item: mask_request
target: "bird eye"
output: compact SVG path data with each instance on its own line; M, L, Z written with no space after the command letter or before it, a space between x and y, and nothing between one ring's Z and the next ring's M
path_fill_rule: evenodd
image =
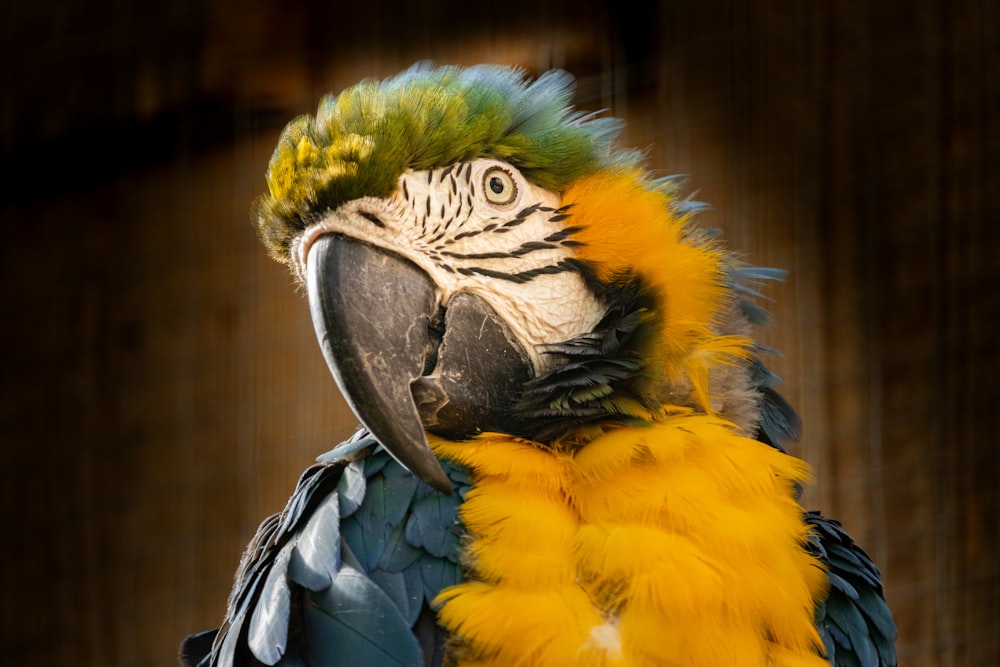
M486 198L490 203L501 206L511 204L517 196L518 188L512 176L507 170L500 167L493 167L485 171L483 178L483 190Z

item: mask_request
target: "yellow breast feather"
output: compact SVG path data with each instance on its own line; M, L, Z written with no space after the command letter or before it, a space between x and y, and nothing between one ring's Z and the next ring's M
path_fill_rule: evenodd
M808 531L795 498L795 485L810 476L806 463L740 435L733 425L713 415L679 413L646 427L627 427L608 432L579 450L563 451L505 435L487 434L467 442L432 441L437 455L469 466L476 482L460 512L471 538L466 550L470 581L445 589L437 599L440 623L453 635L452 653L458 665L530 666L535 667L685 665L825 666L813 618L814 601L825 594L826 576L819 563L803 549Z

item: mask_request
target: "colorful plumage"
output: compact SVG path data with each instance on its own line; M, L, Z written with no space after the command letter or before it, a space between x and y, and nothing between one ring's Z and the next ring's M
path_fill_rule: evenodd
M285 511L266 520L243 557L222 629L186 639L181 658L189 665L553 666L726 665L895 665L895 629L882 595L878 570L837 524L799 507L799 487L810 478L807 464L784 453L780 443L798 433L794 412L777 394L750 331L767 317L752 301L759 284L781 273L742 265L715 236L691 224L701 205L680 195L677 179L652 179L637 153L615 146L620 123L571 110L572 78L554 70L533 81L516 68L441 68L419 65L393 79L365 82L323 101L315 118L301 117L285 128L267 173L268 192L256 203L258 233L274 258L287 264L306 288L323 355L364 428L305 472Z

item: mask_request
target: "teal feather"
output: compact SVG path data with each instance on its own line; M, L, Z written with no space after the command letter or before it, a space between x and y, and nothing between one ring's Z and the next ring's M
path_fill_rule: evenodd
M823 517L817 512L808 512L805 516L807 524L813 529L809 544L810 551L826 566L831 585L827 598L816 605L816 623L825 647L828 660L837 667L896 667L895 641L897 632L891 613L884 599L879 571L866 553L858 547L837 521Z
M284 511L264 521L242 560L225 622L217 634L201 633L185 643L184 654L188 664L201 667L270 665L408 667L424 664L424 656L440 655L443 639L432 623L422 621L440 590L461 580L459 560L462 530L457 510L469 487L468 471L452 464L442 464L457 491L448 497L423 484L362 432L333 452L351 451L355 461L335 460L329 453L304 473Z
M273 664L280 660L286 649L288 636L288 621L291 605L291 592L286 579L292 549L284 549L279 552L269 573L264 582L259 599L255 605L248 628L248 644L251 651L258 659L267 664Z
M373 667L412 667L422 663L422 653L418 642L392 598L355 564L349 563L345 556L345 563L334 578L332 585L318 592L309 592L304 606L304 633L311 640L308 644L310 654L317 665L369 665Z

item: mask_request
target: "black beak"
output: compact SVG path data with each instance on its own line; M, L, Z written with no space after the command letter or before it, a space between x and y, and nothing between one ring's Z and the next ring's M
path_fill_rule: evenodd
M447 493L452 491L451 484L430 449L411 394L410 384L422 375L426 359L434 350L428 326L437 306L434 286L426 274L408 261L349 238L328 234L316 239L309 250L307 277L308 298L316 332L324 356L343 394L360 420L400 463L435 488Z
M397 460L434 488L450 493L451 484L430 449L424 429L457 441L484 431L522 432L524 425L513 409L518 394L532 375L531 361L502 318L482 299L469 293L457 293L442 310L434 283L424 271L402 257L335 233L316 238L308 252L307 281L310 309L323 354L343 394L360 420Z

